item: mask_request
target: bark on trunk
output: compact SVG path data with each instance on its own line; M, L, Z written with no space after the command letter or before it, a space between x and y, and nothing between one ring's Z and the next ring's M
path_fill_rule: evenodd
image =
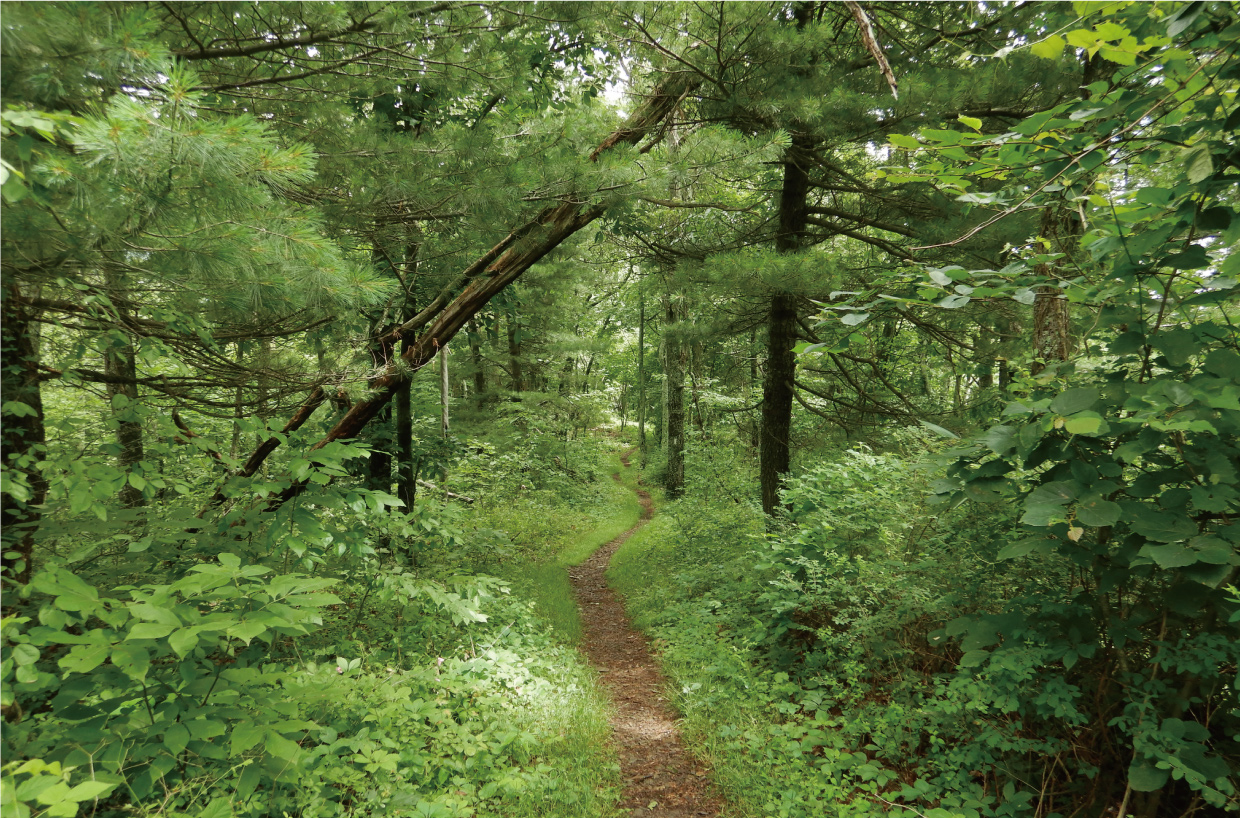
M637 369L638 395L637 417L638 423L638 441L642 468L646 465L647 447L646 422L646 392L644 336L645 320L645 311L644 292L639 289L639 322L637 342L638 346L638 365Z
M38 373L37 327L16 285L10 285L3 300L3 319L0 323L0 383L5 401L23 404L25 408L21 414L10 413L4 419L0 445L4 463L24 478L28 492L24 497L16 489L4 492L0 506L0 574L19 585L28 582L32 571L34 536L41 519L40 508L46 499L48 484L36 466L46 443L43 408Z
M796 315L795 298L787 294L776 294L771 300L768 315L768 357L763 388L762 421L760 456L760 476L763 511L768 515L774 514L779 504L779 494L784 479L790 470L790 439L792 408L794 400L795 358L792 350L796 342Z
M134 415L138 401L136 354L132 339L126 332L123 340L117 341L105 351L105 374L116 379L105 386L117 424L116 439L119 449L118 468L128 475L144 458L142 421ZM114 306L123 319L132 316L133 310L123 278L111 271L105 276ZM145 505L143 493L127 482L121 489L118 496L122 507L133 508Z
M1033 342L1035 359L1031 367L1031 374L1037 375L1053 363L1066 361L1072 351L1069 304L1059 287L1049 284L1036 288L1033 309ZM1065 206L1053 205L1044 210L1040 231L1041 237L1049 243L1048 252L1066 254L1056 261L1038 265L1037 274L1049 278L1062 279L1064 267L1070 264L1078 230L1075 214Z
M416 493L413 470L411 383L407 382L395 391L396 414L396 478L398 497L402 502L405 513L412 512Z
M760 455L760 477L763 511L773 515L779 503L779 492L790 469L790 435L795 383L795 356L792 351L796 341L796 298L789 293L777 292L771 298L768 314L768 356L763 388L762 423ZM807 225L809 180L804 161L812 145L808 137L796 134L784 163L784 176L779 205L780 230L776 240L776 250L781 253L795 253L801 249Z
M514 311L508 315L507 335L510 364L511 384L512 391L518 393L526 391L526 386L523 376L521 361L522 352L520 343L518 322Z
M444 346L439 349L439 361L441 380L440 386L441 390L441 436L446 439L450 430L449 402L450 394L450 378L448 364L448 349Z
M684 458L685 406L685 365L684 344L676 337L678 318L676 307L670 298L664 298L664 308L666 323L664 335L665 355L665 380L667 387L666 419L667 463L665 487L668 496L673 499L683 495L685 474Z
M484 363L480 343L480 337L476 321L471 318L467 325L468 329L468 342L472 358L473 368L473 379L476 398L479 405L483 403L486 390L486 381Z

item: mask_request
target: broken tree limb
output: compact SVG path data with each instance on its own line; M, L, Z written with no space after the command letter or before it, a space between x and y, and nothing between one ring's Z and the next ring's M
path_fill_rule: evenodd
M874 33L872 25L864 10L855 0L846 0L845 4L857 23L864 45L877 63L893 94L894 98L898 99L898 89L896 77Z
M608 209L603 205L572 200L544 209L535 218L513 232L464 271L454 284L462 286L455 296L441 292L442 306L430 307L394 331L392 341L399 337L407 343L398 361L371 382L371 393L357 402L311 450L316 450L333 441L355 437L395 394L396 390L405 384L495 296L565 240L600 217ZM623 144L635 145L672 112L683 97L700 84L700 78L678 72L656 87L628 121L603 141L590 156L591 161L610 148ZM271 501L274 508L303 492L307 484L296 481ZM409 338L410 332L422 330L416 339Z
M296 431L307 422L314 412L326 399L327 395L322 386L316 386L311 393L285 425L279 436L275 435L270 436L259 445L241 468L231 477L250 477L256 473L265 459L279 446L282 438L288 434ZM217 490L197 516L202 517L212 508L220 505L226 498L224 491L227 480Z

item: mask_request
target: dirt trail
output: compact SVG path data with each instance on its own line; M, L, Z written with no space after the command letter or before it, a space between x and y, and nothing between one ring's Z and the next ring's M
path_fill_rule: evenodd
M644 511L637 525L597 551L585 563L569 571L584 626L582 649L601 674L603 684L617 708L611 724L619 751L624 792L620 805L634 816L657 816L661 818L718 818L722 803L708 781L706 768L688 753L680 740L676 714L662 696L667 684L642 634L630 628L620 597L607 585L604 574L612 556L629 537L648 522L653 510L649 493L637 491ZM631 450L620 457L627 469Z

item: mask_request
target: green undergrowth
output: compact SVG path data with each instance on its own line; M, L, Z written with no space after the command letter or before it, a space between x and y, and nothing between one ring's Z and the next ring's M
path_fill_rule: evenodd
M506 546L503 557L486 565L489 571L511 583L515 593L534 601L537 614L551 624L556 634L571 645L581 638L581 622L566 568L581 564L597 549L631 528L639 519L641 506L631 487L636 477L622 467L619 452L609 451L601 460L592 483L578 489L578 496L567 500L557 496L516 498L504 503L484 506L475 519L475 526L482 531L492 525L502 531ZM620 482L610 478L620 474Z
M380 503L359 502L354 516L321 515L340 527L318 531L324 540L359 547L344 556L315 552L333 570L311 577L289 558L272 557L269 536L285 536L289 526L253 527L253 544L236 535L209 540L187 569L160 574L146 554L92 573L79 564L47 563L24 592L20 617L6 615L2 624L6 717L0 785L0 814L20 818L62 815L239 818L279 815L324 818L388 815L398 818L611 818L616 815L620 771L608 742L610 705L584 660L565 638L564 612L546 601L571 603L562 555L583 536L601 543L626 526L624 490L607 473L619 463L607 445L584 439L569 450L571 467L530 450L487 475L471 476L468 456L454 463L452 488L480 498L474 507L424 495L411 515L389 515ZM315 502L343 504L345 488L328 487Z

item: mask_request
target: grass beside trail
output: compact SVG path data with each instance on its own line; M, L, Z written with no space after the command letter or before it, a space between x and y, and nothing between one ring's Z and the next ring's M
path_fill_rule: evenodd
M608 462L609 475L620 474L620 482L608 479L604 491L607 511L596 517L592 527L570 540L556 553L518 565L506 566L503 577L513 583L514 591L534 601L538 615L550 623L559 637L571 644L578 643L583 632L567 569L583 562L598 548L622 534L638 522L641 512L640 502L634 492L638 475L637 469L624 469L618 452L611 455Z

